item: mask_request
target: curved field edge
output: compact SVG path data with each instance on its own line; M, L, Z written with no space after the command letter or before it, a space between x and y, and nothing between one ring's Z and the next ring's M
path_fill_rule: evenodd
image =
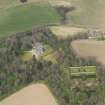
M25 4L27 5L22 5L7 9L3 11L0 15L0 36L5 36L15 33L19 31L21 31L33 28L33 27L38 26L51 24L55 24L59 23L61 18L54 8L53 9L50 5L46 4L42 5L43 4Z
M40 105L38 104L42 105L44 104L49 105L49 101L50 103L50 105L58 105L51 92L46 85L41 83L36 83L38 84L32 84L24 88L19 91L8 97L2 101L1 100L0 105L11 105L11 103L14 105L16 104L23 105L23 104L28 105L30 104L33 105L35 104ZM46 93L46 97L45 95Z

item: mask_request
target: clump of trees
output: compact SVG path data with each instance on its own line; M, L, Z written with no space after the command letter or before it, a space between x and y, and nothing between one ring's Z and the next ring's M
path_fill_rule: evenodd
M57 6L55 7L58 12L62 17L62 22L65 23L66 19L67 16L66 16L68 12L75 10L75 7L71 6L72 7L66 6L68 7L64 6Z
M34 82L43 81L49 85L52 91L57 98L60 105L100 105L100 101L102 105L104 105L104 99L105 97L103 93L104 89L104 83L105 79L104 75L103 75L99 74L99 85L98 87L88 88L84 86L77 86L73 88L72 87L72 83L73 83L71 78L61 67L61 65L70 66L92 65L97 65L97 70L101 70L103 73L101 74L105 74L104 68L101 68L102 66L99 67L95 60L93 59L88 59L88 60L80 58L77 58L73 51L71 46L70 45L71 42L76 39L81 38L87 38L87 35L83 35L86 37L84 37L80 35L80 37L69 38L66 40L57 40L57 38L52 34L48 28L44 27L38 27L40 28L36 28L31 31L22 32L10 37L0 40L0 99L1 99L15 91L21 87L23 87L29 84L34 81ZM32 43L38 42L36 41L48 44L50 44L58 53L58 64L54 64L51 62L43 61L45 60L38 61L34 58L30 61L23 61L21 57L22 52L25 51L30 50L32 47ZM59 47L63 50L61 51L60 49L59 51ZM56 42L56 47L55 45Z

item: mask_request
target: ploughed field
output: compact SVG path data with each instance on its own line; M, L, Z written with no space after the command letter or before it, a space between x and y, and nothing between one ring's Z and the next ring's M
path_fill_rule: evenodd
M57 103L53 96L47 87L48 86L46 86L43 84L33 84L29 86L28 86L23 89L22 89L19 91L8 97L2 101L1 100L0 105L57 105Z
M101 41L91 40L75 40L77 41L73 41L71 45L72 45L73 50L75 51L78 56L85 57L95 57L97 60L98 61L105 65L105 41Z

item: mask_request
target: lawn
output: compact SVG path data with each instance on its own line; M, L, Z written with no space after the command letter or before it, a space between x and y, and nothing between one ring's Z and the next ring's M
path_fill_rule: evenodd
M33 56L32 58L32 53L29 51L25 51L22 55L22 60L24 61L28 61L32 60Z
M54 8L50 7L47 3L41 4L34 4L28 3L30 4L21 5L13 7L6 9L1 12L0 13L0 36L6 36L16 32L25 30L33 28L34 26L38 26L43 25L54 23L59 23L61 17L58 14Z
M42 56L42 59L46 61L49 61L55 64L57 63L57 61L56 57L57 59L56 55L56 51L54 51L54 49L50 46L45 44L44 46L45 50L46 50Z

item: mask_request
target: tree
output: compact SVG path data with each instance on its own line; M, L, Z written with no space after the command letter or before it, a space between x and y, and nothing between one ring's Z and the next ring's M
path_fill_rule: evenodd
M20 2L24 3L28 1L29 0L20 0Z

